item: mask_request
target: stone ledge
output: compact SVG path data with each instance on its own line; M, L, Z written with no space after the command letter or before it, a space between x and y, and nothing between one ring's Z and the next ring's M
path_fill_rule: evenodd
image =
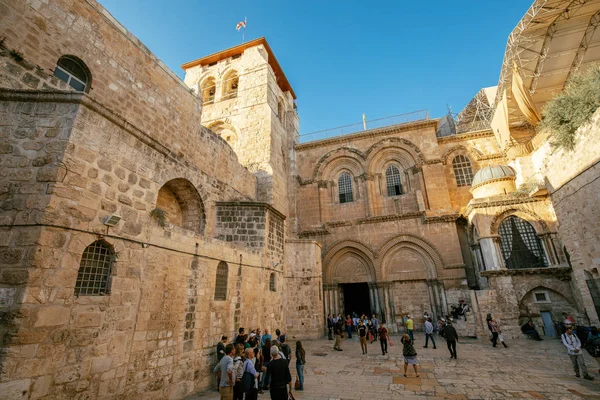
M221 202L219 201L214 204L218 206L231 207L259 207L264 208L270 211L283 220L287 217L272 206L266 203L262 202L229 202L225 201Z
M559 266L557 267L529 268L515 269L506 269L498 270L482 271L481 275L485 277L510 276L537 275L553 275L561 279L570 280L571 276L572 268L568 267Z

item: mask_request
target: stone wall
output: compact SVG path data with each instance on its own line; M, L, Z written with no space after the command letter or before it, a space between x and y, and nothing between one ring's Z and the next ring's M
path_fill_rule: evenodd
M285 331L290 339L315 339L323 336L325 328L325 319L323 303L323 287L321 261L321 248L318 242L310 240L297 240L289 239L286 243L285 293L284 294L286 307L285 320Z
M600 133L600 110L595 112L590 122L577 130L576 148L572 151L551 148L551 138L538 148L532 156L532 162L545 180L559 225L558 234L570 256L570 263L573 268L573 293L579 306L585 311L586 317L583 321L598 325L600 321L597 308L594 304L587 281L593 279L600 279L600 210L598 206L600 189L600 144L598 140ZM569 168L556 167L569 165Z

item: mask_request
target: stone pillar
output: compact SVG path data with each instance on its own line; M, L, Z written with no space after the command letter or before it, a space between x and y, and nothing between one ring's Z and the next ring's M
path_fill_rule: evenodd
M427 281L428 293L429 297L431 306L432 318L432 322L437 320L438 313L437 310L437 306L436 308L437 303L433 288L432 286L433 282L429 280Z
M377 284L372 284L371 288L372 288L374 300L374 309L378 319L382 319L381 318L380 311L381 313L380 303L379 288L378 290Z
M445 295L445 291L444 287L443 282L438 282L438 288L440 295L441 305L442 311L444 315L448 315L449 314L446 297Z
M323 285L323 299L324 305L325 315L330 314L331 314L330 308L329 291L329 286L327 285Z
M500 259L498 250L499 250L495 240L496 237L486 237L484 238L480 238L480 246L487 270L500 270L502 265Z
M389 290L389 283L384 283L382 285L382 289L385 311L385 318L388 325L388 329L392 330L393 332L397 332L397 328L392 317L392 311L390 295Z
M373 313L374 307L374 289L372 285L373 284L369 284L369 296L371 309L371 313Z
M335 307L334 307L336 311L335 312L336 314L340 313L339 308L339 287L337 286L335 286L333 292L334 301Z

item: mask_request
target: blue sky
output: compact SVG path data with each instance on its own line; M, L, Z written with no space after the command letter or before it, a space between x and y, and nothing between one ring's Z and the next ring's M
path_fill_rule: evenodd
M246 41L262 36L266 37L298 97L301 134L362 121L361 114L374 119L427 108L432 116L439 117L447 113L447 104L455 112L460 111L481 87L493 86L497 84L506 43L509 34L531 4L531 0L396 1L341 1L327 0L285 1L127 0L99 0L107 9L175 72L183 78L181 64L241 43L241 34L235 31L235 23L247 17Z

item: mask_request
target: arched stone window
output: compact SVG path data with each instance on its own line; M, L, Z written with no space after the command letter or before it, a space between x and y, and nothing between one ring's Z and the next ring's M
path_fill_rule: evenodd
M352 178L350 174L344 171L338 178L338 186L339 202L344 203L353 202Z
M386 180L387 190L388 196L394 196L401 195L403 191L402 190L402 186L401 173L398 167L394 166L395 165L390 165L386 170Z
M238 136L236 132L234 127L230 125L220 121L218 121L211 125L209 129L222 138L235 150L238 140Z
M224 262L220 262L217 267L214 300L227 300L228 273L228 265Z
M182 178L178 178L167 182L160 189L158 194L156 207L164 211L166 222L183 228L188 229L200 234L204 234L205 220L205 213L202 200L197 190L188 180Z
M231 71L226 74L223 80L223 99L228 99L237 97L238 93L238 89L239 81L238 73L235 71Z
M271 273L270 275L269 284L269 290L273 292L276 292L276 278L275 273Z
M548 263L539 239L533 227L526 221L513 215L503 220L500 224L498 230L500 237L501 250L507 269L534 268L547 267Z
M210 104L214 103L215 99L216 89L216 83L214 77L210 77L204 80L200 86L201 93L203 102L203 104Z
M457 186L471 186L473 178L473 173L472 166L471 162L469 158L463 155L457 155L452 162L452 166L453 168Z
M113 249L107 244L100 240L98 240L87 246L82 255L75 286L75 296L97 296L108 295L110 292L110 279L112 267L115 259L115 255Z
M91 74L87 66L77 57L69 55L60 57L54 71L54 75L59 79L65 82L74 89L81 92L88 92L91 85Z

